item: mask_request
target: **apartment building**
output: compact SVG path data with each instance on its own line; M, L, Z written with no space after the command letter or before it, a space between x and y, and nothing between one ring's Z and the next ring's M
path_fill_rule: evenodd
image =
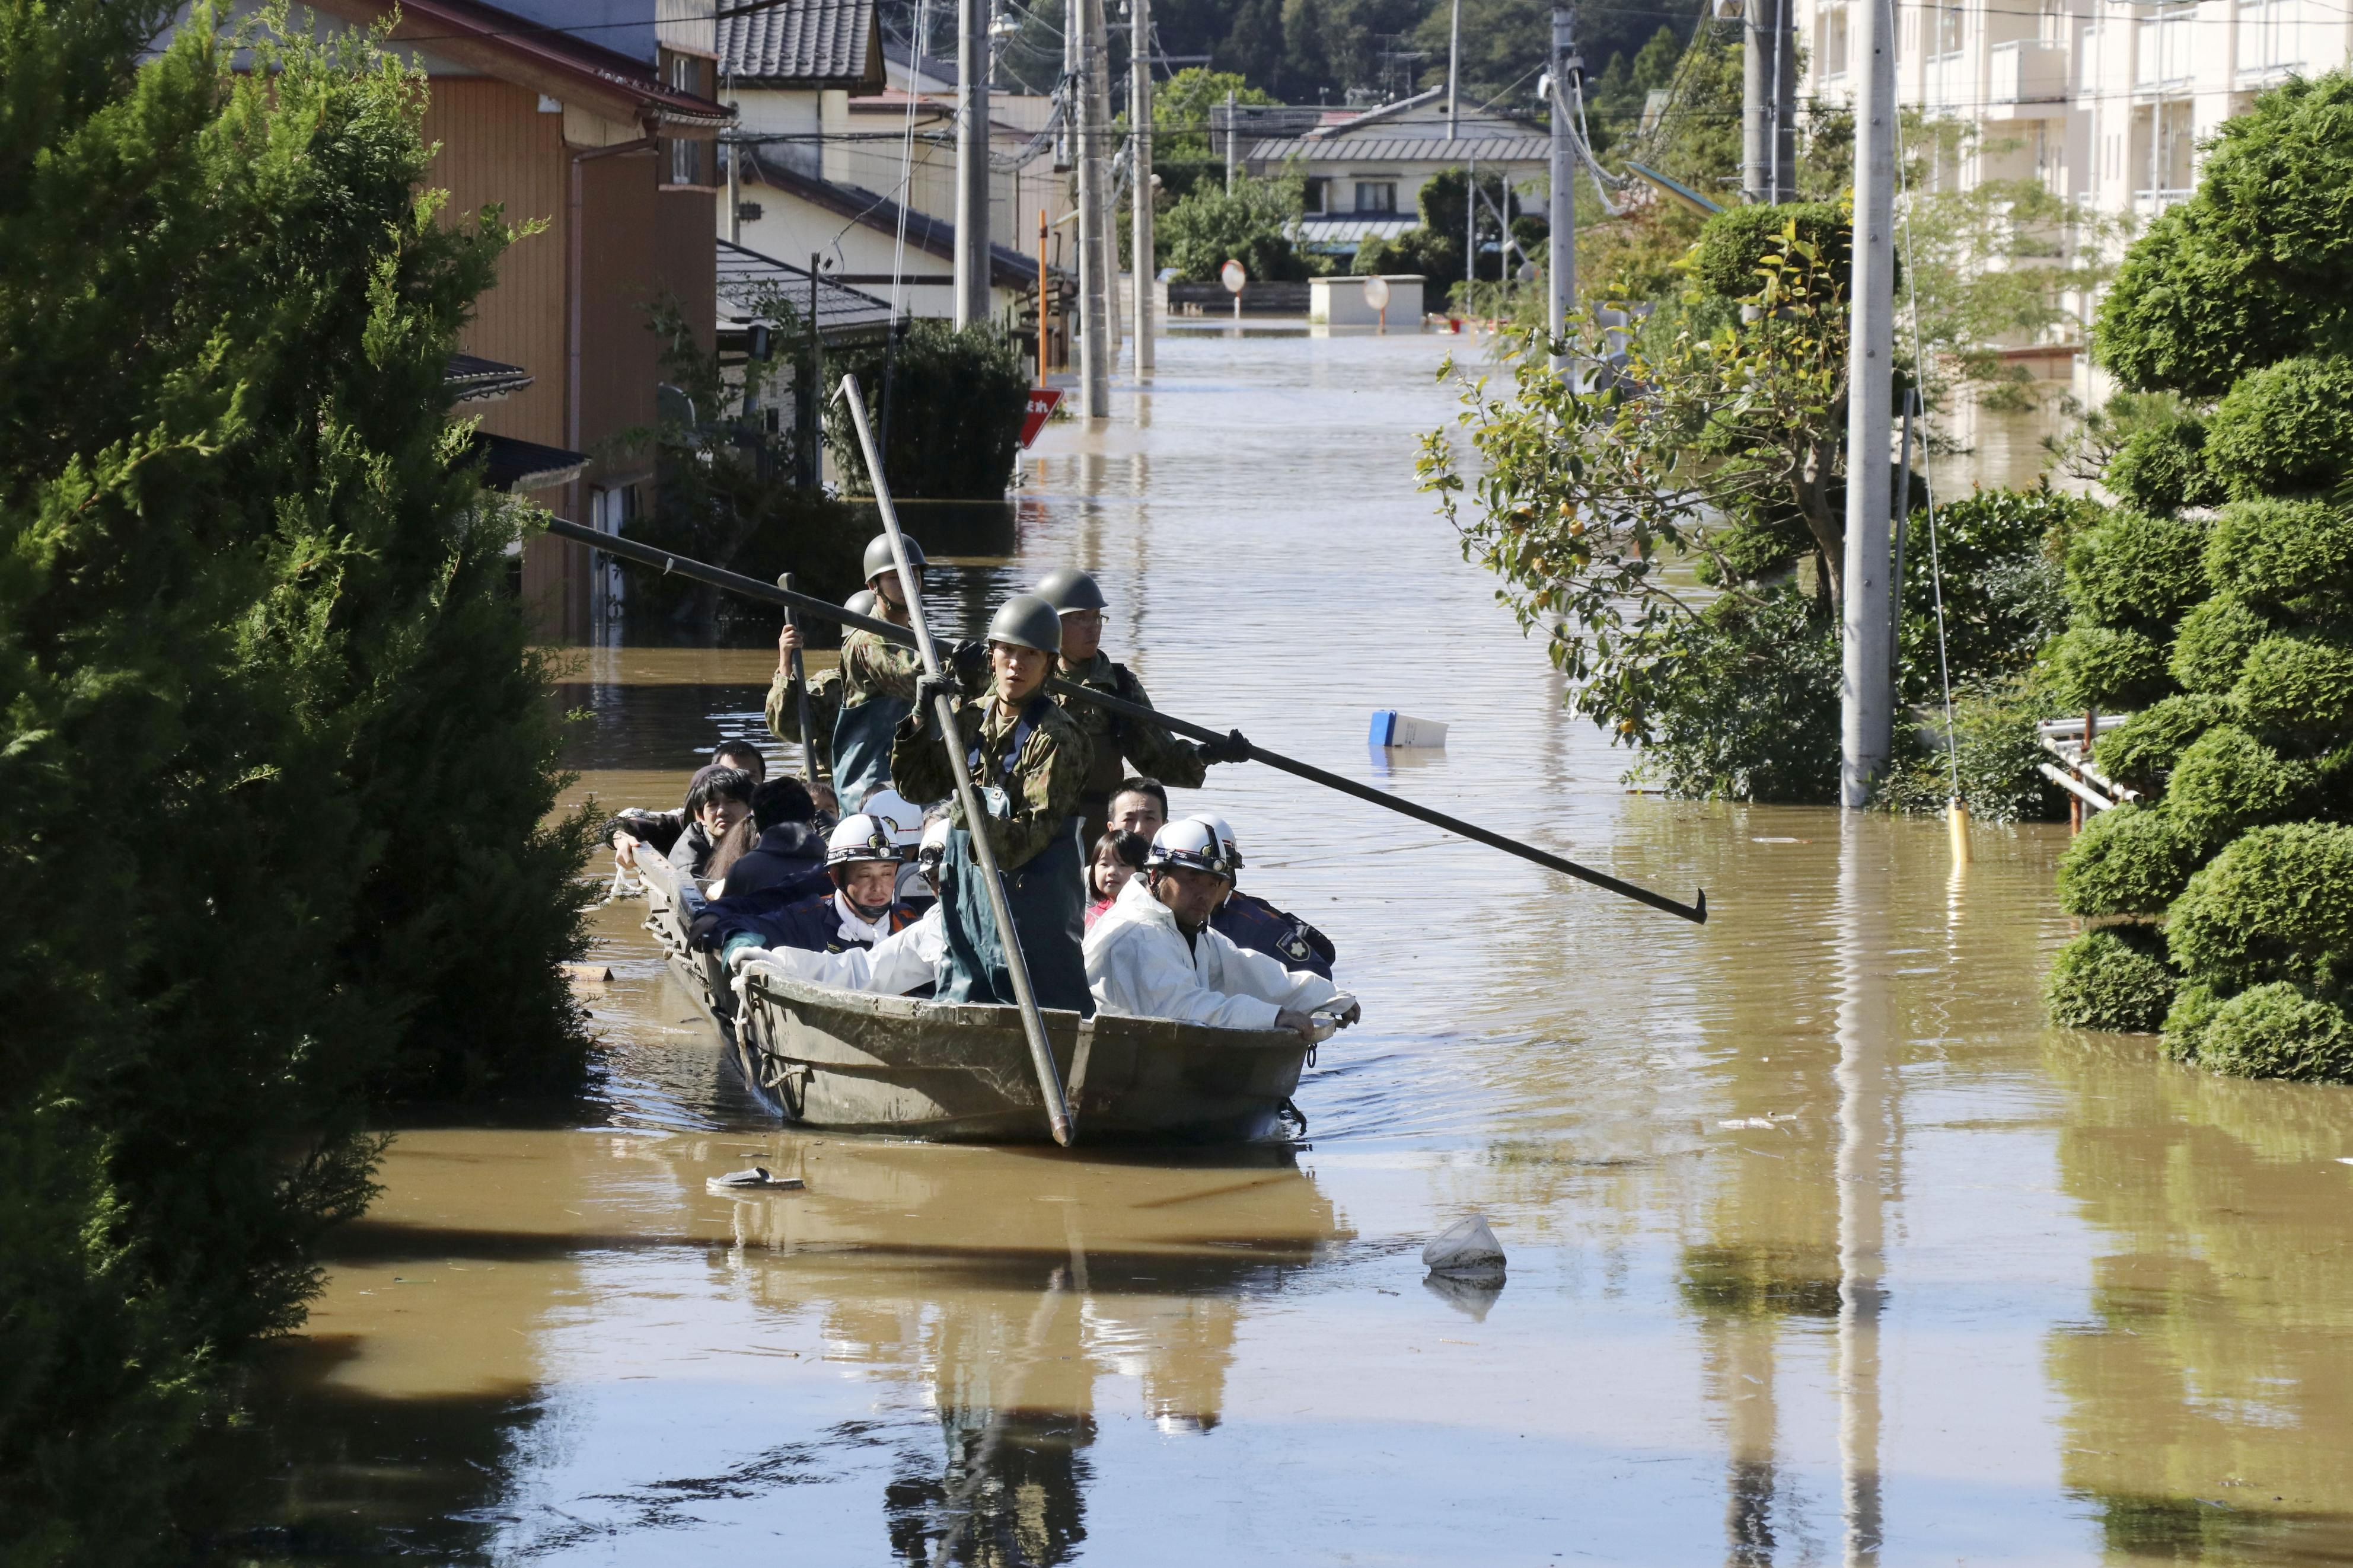
M2048 261L2073 260L2088 230L2110 233L2112 247L2195 188L2201 145L2262 90L2291 77L2342 67L2353 52L2353 13L2334 0L2177 0L2169 5L2078 0L1880 0L1897 13L1899 97L1929 120L1953 122L1967 132L1926 153L1926 178L1945 189L1967 189L1989 180L2035 179L2053 194L2109 222L2052 236ZM1809 0L1806 95L1826 102L1852 101L1860 57L1862 0ZM2096 398L2107 391L2063 328L2044 344L2010 345L2025 358L2041 346L2044 374L2068 376L2079 396ZM2069 301L2087 320L2093 300Z

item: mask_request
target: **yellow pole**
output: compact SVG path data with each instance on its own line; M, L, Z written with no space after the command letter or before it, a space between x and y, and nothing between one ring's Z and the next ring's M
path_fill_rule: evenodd
M1953 859L1957 866L1969 863L1971 857L1968 836L1969 816L1968 808L1957 795L1948 801L1947 821L1948 837Z

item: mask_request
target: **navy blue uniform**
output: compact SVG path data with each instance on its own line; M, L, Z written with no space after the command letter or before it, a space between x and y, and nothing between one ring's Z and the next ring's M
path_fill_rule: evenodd
M691 928L691 939L699 945L719 952L733 936L748 933L767 948L791 947L818 952L841 952L851 946L871 947L871 942L849 942L841 936L839 913L833 903L834 892L829 881L822 893L801 892L787 898L782 889L711 901ZM903 902L894 903L886 924L890 931L900 931L918 918L916 910Z
M1330 940L1313 925L1257 898L1236 889L1213 913L1210 927L1241 948L1267 954L1292 970L1311 972L1329 981L1337 952Z
M736 860L723 880L728 898L785 889L797 899L833 886L825 869L827 843L811 824L799 822L777 823L763 830L754 847Z

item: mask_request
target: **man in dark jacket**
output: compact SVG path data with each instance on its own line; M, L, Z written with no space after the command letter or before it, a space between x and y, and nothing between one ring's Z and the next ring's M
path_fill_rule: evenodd
M787 776L769 780L754 791L751 814L760 835L753 848L743 855L725 874L723 892L729 899L781 889L800 898L828 890L826 841L815 827L816 810L811 795L800 781Z
M709 904L690 931L693 942L725 955L744 945L836 952L873 943L914 923L918 912L894 896L901 853L890 826L871 815L854 814L837 826L824 849L825 869L819 873L818 890L788 900L780 887L740 897L730 888L728 895Z

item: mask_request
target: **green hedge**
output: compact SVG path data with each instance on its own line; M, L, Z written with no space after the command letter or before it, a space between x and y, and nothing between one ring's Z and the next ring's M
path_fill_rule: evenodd
M2344 595L2353 590L2353 519L2343 508L2312 498L2271 498L2238 501L2224 509L2215 522L2206 550L2205 571L2213 590L2236 593L2257 605L2287 605L2315 595Z
M2167 694L2170 682L2165 648L2145 631L2080 623L2069 627L2045 649L2045 665L2054 696L2065 710L2079 711L2087 709L2113 711L2137 709Z
M2062 908L2081 918L2120 916L2160 917L2187 886L2201 854L2199 839L2166 811L2129 804L2096 814L2073 841L2058 869L2057 890Z
M2150 513L2169 513L2187 508L2220 506L2229 494L2206 462L2207 428L2204 422L2191 416L2134 431L2111 458L2101 478L2105 487L2127 505Z
M2203 456L2210 469L2233 497L2325 488L2353 469L2353 361L2299 357L2265 367L2241 378L2218 405L2209 424Z
M2237 684L2248 654L2271 629L2259 612L2233 595L2218 595L2186 614L2178 626L2168 661L2168 674L2185 691L2219 697L2231 691Z
M2205 1024L2195 1058L2201 1066L2242 1076L2331 1082L2353 1081L2353 1023L2335 1003L2315 998L2283 982L2253 987L2221 1004Z
M2232 700L2250 724L2262 731L2318 739L2341 737L2353 728L2353 647L2311 634L2267 637L2248 654Z
M2313 772L2308 764L2284 760L2245 731L2226 722L2206 731L2182 752L2176 763L2160 809L2174 819L2187 835L2210 852L2251 826L2281 820L2295 812L2314 786Z
M2123 726L2099 738L2095 749L2095 762L2105 773L2146 793L2162 785L2184 752L2201 735L2231 715L2230 704L2211 695L2183 694L2167 698L2130 716Z
M1708 218L1688 263L1694 281L1702 289L1722 300L1739 300L1755 297L1764 287L1762 273L1767 258L1784 254L1792 229L1799 240L1812 244L1830 265L1831 282L1842 298L1852 285L1852 222L1847 209L1838 203L1802 203L1731 207Z
M2209 525L2200 521L2120 509L2097 526L2078 534L2066 552L2067 595L2081 614L2103 627L2145 627L2168 622L2208 594L2204 558Z
M2169 911L2167 929L2171 957L2183 973L2232 991L2275 981L2327 985L2338 981L2353 953L2353 826L2306 822L2255 828L2232 843L2193 876Z
M2052 1021L2067 1026L2131 1033L2153 1033L2162 1026L2179 983L2162 955L2162 939L2147 926L2099 927L2084 932L2061 949L2045 981L2044 1002Z

